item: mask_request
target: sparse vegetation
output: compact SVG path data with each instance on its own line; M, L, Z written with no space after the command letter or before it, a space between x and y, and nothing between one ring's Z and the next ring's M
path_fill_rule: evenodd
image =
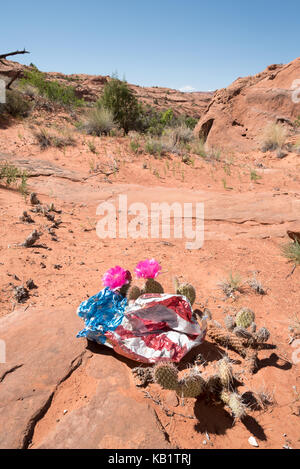
M39 94L47 98L51 101L56 102L64 106L73 106L77 107L83 105L83 100L79 99L76 95L75 90L72 86L67 86L62 84L57 81L51 81L47 80L45 74L35 69L27 72L20 82L21 86L30 85L38 90Z
M203 158L206 158L207 154L206 155L205 145L204 141L202 139L198 139L193 145L192 148L192 152Z
M130 147L132 151L136 154L139 152L140 148L140 144L138 140L136 139L131 139L130 143Z
M95 154L97 153L96 147L94 143L90 141L88 141L87 144L89 148L90 151Z
M10 186L14 184L19 180L20 180L19 186L17 186L18 190L23 194L21 195L27 195L27 175L26 171L22 171L13 165L7 162L0 162L0 184L3 183L7 186Z
M157 139L151 138L149 139L148 139L145 145L145 151L150 154L153 155L157 155L161 156L163 153L163 147L161 142L160 139Z
M251 181L254 181L255 182L263 178L259 175L257 173L253 168L251 171L250 169L250 177Z
M234 293L237 292L242 292L242 280L239 274L238 273L234 275L231 271L228 278L220 283L219 286L223 291L227 297L231 297L234 298Z
M270 123L266 128L263 135L262 140L262 145L261 150L264 152L269 151L273 151L277 149L282 149L282 148L286 141L287 135L287 131L285 127L281 124L274 123Z
M74 138L69 134L62 135L52 134L47 131L47 130L42 128L37 132L34 133L36 139L40 146L43 150L49 147L64 148L67 146L74 146L76 142Z

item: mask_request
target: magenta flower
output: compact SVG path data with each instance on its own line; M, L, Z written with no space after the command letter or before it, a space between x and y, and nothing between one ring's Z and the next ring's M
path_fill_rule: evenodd
M111 290L115 290L122 287L123 285L128 284L131 280L131 276L130 272L125 270L119 266L115 266L114 268L111 268L103 275L102 280L103 284L105 287L109 287Z
M160 270L162 269L159 263L154 259L147 259L143 261L140 261L137 265L135 269L135 273L138 279L139 278L156 278L159 273Z

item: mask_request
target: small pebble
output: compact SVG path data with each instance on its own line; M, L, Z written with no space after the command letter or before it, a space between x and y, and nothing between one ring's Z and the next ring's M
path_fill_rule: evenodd
M248 440L249 444L255 447L259 447L259 446L256 440L252 435Z
M65 414L69 411L65 409L63 412Z

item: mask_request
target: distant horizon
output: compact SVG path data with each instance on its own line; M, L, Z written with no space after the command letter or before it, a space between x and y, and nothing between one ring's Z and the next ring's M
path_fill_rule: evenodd
M115 72L130 83L143 87L163 87L186 92L210 92L226 87L239 77L254 75L274 63L288 63L299 57L298 42L300 3L296 0L286 0L283 8L281 0L254 0L249 4L241 4L237 0L217 1L209 4L199 0L154 0L150 2L134 0L127 2L115 0L112 5L102 0L78 0L52 1L50 5L33 0L25 2L17 0L13 3L1 5L1 14L4 19L0 33L1 53L25 48L31 52L30 56L15 56L15 60L26 65L33 62L41 71L67 74L111 75Z

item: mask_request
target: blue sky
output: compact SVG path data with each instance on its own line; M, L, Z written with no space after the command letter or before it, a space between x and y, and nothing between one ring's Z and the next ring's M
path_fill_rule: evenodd
M144 86L164 86L179 89L212 90L227 86L238 77L258 73L271 63L286 63L299 56L300 0L255 0L249 1L155 0L55 0L49 1L16 0L1 3L0 52L2 53L26 47L32 54L14 59L26 64L33 62L40 70L107 75L117 72L121 78L125 77L128 82Z

